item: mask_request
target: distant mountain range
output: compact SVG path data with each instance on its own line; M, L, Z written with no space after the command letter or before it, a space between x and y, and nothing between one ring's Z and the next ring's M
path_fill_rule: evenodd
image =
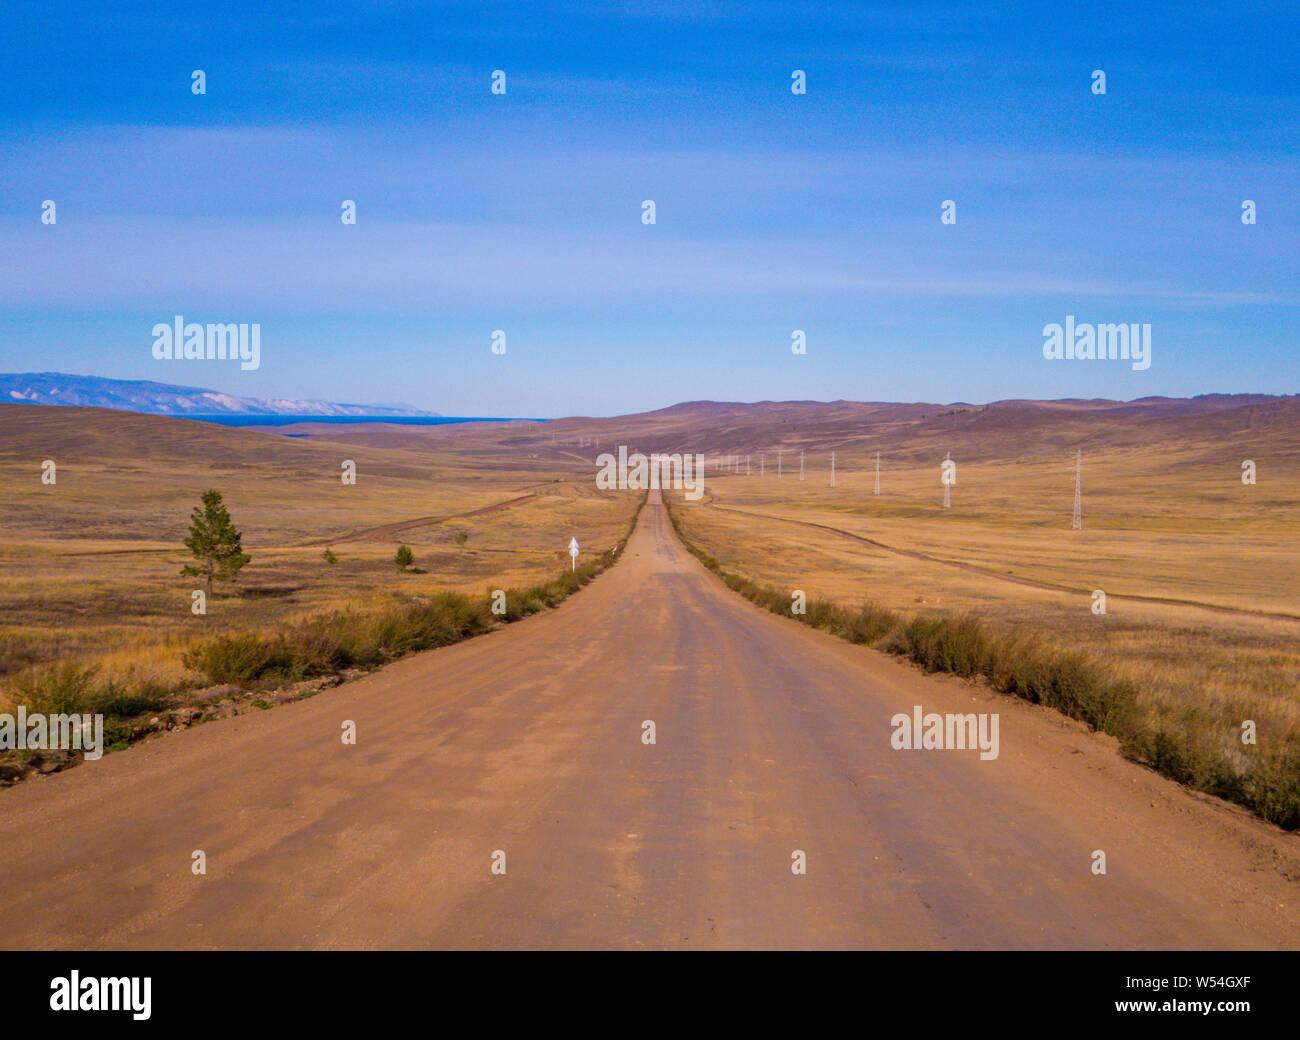
M13 403L99 407L151 414L179 416L228 414L330 416L410 416L435 417L440 414L398 405L354 404L295 399L268 399L238 396L205 389L147 381L135 381L47 372L43 373L0 374L0 403Z

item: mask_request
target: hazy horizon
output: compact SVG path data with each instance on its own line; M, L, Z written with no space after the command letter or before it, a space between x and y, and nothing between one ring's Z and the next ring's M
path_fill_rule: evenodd
M565 412L549 415L472 414L467 411L432 409L433 415L385 415L379 412L348 415L302 412L164 412L110 405L83 405L87 407L108 407L119 410L181 418L210 419L214 417L232 419L270 418L343 422L374 421L409 422L424 419L432 421L551 421L560 419L611 418L694 405L722 405L729 406L861 404L890 406L983 407L1011 403L1067 403L1072 401L1129 404L1151 399L1190 400L1201 397L1260 397L1281 400L1298 395L1259 393L1211 393L1180 396L1151 394L1128 398L1080 397L1038 398L1010 397L987 400L897 400L841 398L768 398L749 400L704 398L684 399L651 406L638 412L594 413ZM291 393L271 394L268 400L342 405L355 408L398 409L418 410L408 403L393 401L322 400ZM63 376L78 379L102 379L111 378L85 373L49 372L0 372L0 378L27 376ZM2 404L35 404L45 407L72 407L55 401L34 401L13 397L0 398ZM123 383L149 383L193 391L210 391L214 388L141 379Z

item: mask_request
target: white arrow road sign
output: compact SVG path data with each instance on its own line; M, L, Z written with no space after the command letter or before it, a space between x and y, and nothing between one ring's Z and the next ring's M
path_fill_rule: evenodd
M576 559L579 554L579 546L576 537L572 538L568 548L569 553L572 559L571 560L572 565L571 569L576 571Z

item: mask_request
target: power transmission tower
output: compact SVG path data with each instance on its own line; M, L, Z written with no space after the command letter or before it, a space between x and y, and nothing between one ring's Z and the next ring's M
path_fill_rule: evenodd
M950 508L950 484L948 478L947 469L945 466L944 479L944 499L943 508ZM946 453L945 462L950 461L950 452Z
M800 457L800 475L799 477L800 481L804 481L804 450L801 450Z
M875 479L874 494L878 496L881 494L880 483L880 454L878 450L876 457L876 466Z
M830 476L830 486L835 488L835 453L833 450L832 454Z
M765 478L765 453L760 453L760 476Z
M751 475L751 462L750 464L751 457L747 453L746 460L746 475L749 476Z
M1076 476L1072 523L1072 529L1082 530L1081 469L1081 451L1076 453Z

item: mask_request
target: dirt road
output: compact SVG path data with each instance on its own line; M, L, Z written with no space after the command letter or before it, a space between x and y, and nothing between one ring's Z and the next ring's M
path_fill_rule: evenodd
M1300 948L1300 880L1298 841L1230 807L1190 793L1119 757L1109 741L1043 710L912 668L762 611L728 591L679 546L655 495L616 567L558 608L466 643L420 655L311 699L181 732L0 794L0 945L7 947L531 947ZM999 712L1000 757L985 762L973 751L894 751L890 718L917 705L929 712ZM358 744L340 742L344 720L356 721ZM207 875L191 873L193 851L206 853ZM791 873L794 850L806 853L807 875ZM656 723L656 744L642 743L644 720ZM1093 874L1094 850L1105 852L1107 874ZM494 851L505 852L505 874L491 873Z

